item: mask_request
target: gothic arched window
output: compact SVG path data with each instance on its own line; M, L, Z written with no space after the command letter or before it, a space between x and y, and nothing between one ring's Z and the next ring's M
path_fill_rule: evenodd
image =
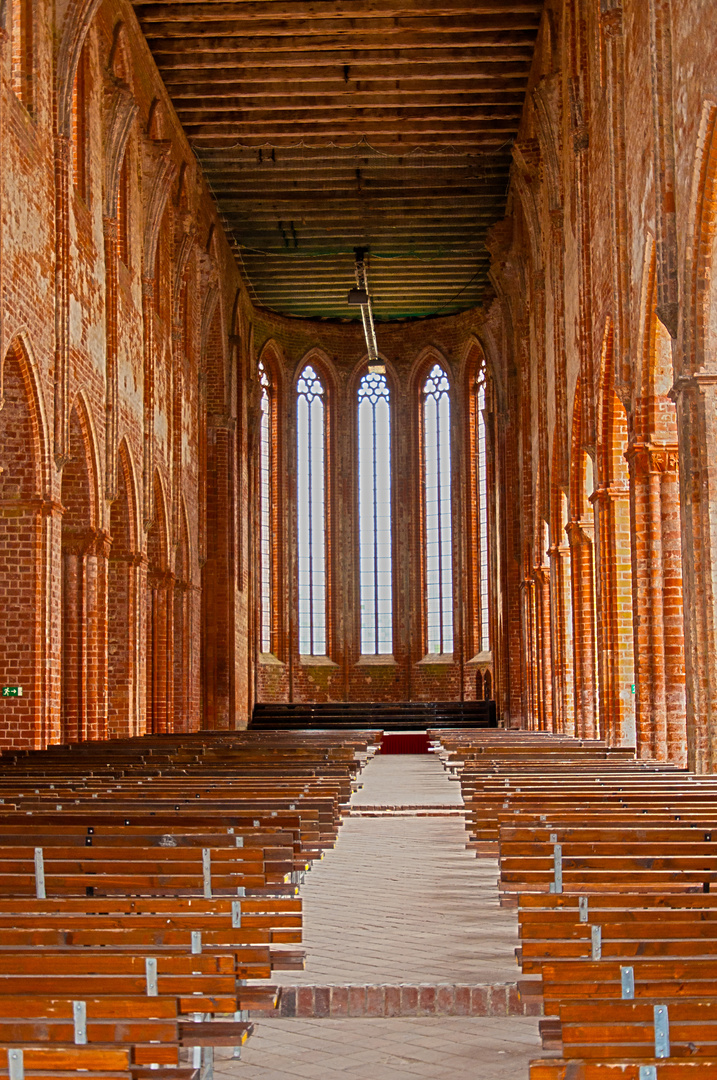
M476 384L475 441L475 462L477 505L478 591L479 643L480 651L486 652L490 650L489 617L489 564L488 521L487 464L486 429L485 418L486 396L485 367L480 368Z
M426 649L429 654L453 653L452 526L450 423L450 406L448 377L440 365L435 363L422 388L423 428L423 496Z
M272 650L272 578L273 580L271 523L272 513L272 404L270 394L270 379L262 361L258 367L261 390L260 457L260 588L261 610L261 651L269 654Z
M385 375L369 373L362 378L358 392L359 521L360 600L361 610L361 653L365 655L392 654L392 594L390 426L389 390Z
M327 630L326 517L326 479L325 475L326 451L325 390L318 375L311 365L307 365L300 376L297 387L298 545L299 652L303 655L321 656L327 653Z

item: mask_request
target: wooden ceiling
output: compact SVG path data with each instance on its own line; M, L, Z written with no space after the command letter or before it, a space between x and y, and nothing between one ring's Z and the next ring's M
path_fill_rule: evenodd
M377 320L453 313L475 306L485 293L488 259L484 244L486 230L504 214L512 145L520 118L544 0L283 0L135 0L136 13L188 138L201 162L257 304L281 313L316 318L355 319L359 312L346 306L346 294L353 283L354 247L370 248L369 277Z

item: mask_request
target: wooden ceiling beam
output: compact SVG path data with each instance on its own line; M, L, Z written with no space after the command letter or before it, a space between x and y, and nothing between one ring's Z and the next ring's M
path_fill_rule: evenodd
M215 67L197 72L191 69L164 69L164 79L173 97L185 92L184 88L195 86L197 95L222 95L226 84L236 93L255 95L294 94L380 93L388 89L395 91L433 92L434 88L455 88L467 93L510 95L525 95L526 76L487 75L473 65L453 64L442 69L433 65L414 64L402 70L399 76L387 68L365 69L365 74L351 76L347 84L344 78L342 66L333 64L333 77L322 67L307 66L296 68L263 68L261 78L257 78L252 71L245 75L241 69Z
M213 190L235 255L260 306L295 316L356 322L342 295L353 281L352 248L367 237L373 252L372 286L377 321L459 311L478 303L485 290L490 256L484 245L487 229L504 214L511 145L518 129L543 0L324 0L145 0L134 7L179 116Z
M196 100L180 100L176 104L177 115L182 122L188 117L214 117L224 119L224 113L230 113L234 120L250 120L254 122L264 119L278 122L284 115L289 122L300 122L313 119L320 123L339 121L343 117L347 119L356 118L373 121L387 117L407 119L426 115L436 109L448 110L456 116L487 120L514 120L516 126L522 112L518 105L498 105L441 98L414 103L404 98L395 103L382 101L373 103L340 101L334 103L306 101L288 106L283 99L269 104L257 98L251 99L228 97L215 99L210 105Z
M531 49L535 36L535 28L531 26L490 29L478 18L465 17L440 20L430 18L414 20L376 19L359 23L306 21L297 24L257 22L249 23L239 20L197 20L142 21L142 30L149 41L159 38L180 39L191 38L201 42L204 38L237 37L250 41L255 51L267 45L281 50L296 43L303 47L312 47L314 41L322 47L352 48L375 47L376 39L386 47L402 47L432 39L440 40L464 34L479 47L488 49L519 45Z
M133 6L139 22L162 21L244 21L251 32L252 27L268 21L285 24L298 21L302 25L331 20L356 25L365 20L405 20L428 19L433 21L465 17L473 18L487 29L530 28L537 32L543 0L528 0L524 3L468 3L464 0L438 0L411 5L386 2L372 3L361 0L285 0L284 4L240 0L212 3L190 0L153 1L149 3L135 2Z
M452 124L480 123L482 130L514 132L521 115L516 109L496 109L463 104L452 106L438 103L417 108L412 106L357 108L338 107L334 110L278 108L270 110L260 109L193 109L185 106L176 111L183 125L188 128L201 124L210 124L220 129L226 126L249 131L266 128L269 132L280 129L289 133L301 126L312 125L316 134L324 134L324 125L329 125L342 133L354 130L368 131L381 123L385 130L403 131L409 129L421 130L425 124L431 125L444 120Z
M418 139L415 135L404 137L392 135L379 135L369 137L372 147L384 153L398 157L416 152L461 152L490 153L500 151L506 144L506 138L499 136L482 137L475 133L452 132L448 133L432 134L423 133ZM343 144L336 144L335 137L323 139L312 138L310 147L306 142L306 137L298 135L275 137L269 142L266 138L240 137L232 133L202 135L196 132L187 132L187 138L197 153L240 145L243 149L278 149L295 147L302 137L307 149L324 148L350 149L357 145L356 135L346 139Z
M212 188L215 198L220 199L225 213L241 209L262 210L268 208L290 210L300 218L307 213L325 213L329 207L334 213L348 206L366 206L366 199L370 198L371 206L394 205L415 205L416 210L433 203L449 208L454 205L496 205L505 198L506 185L496 186L487 191L477 192L469 188L423 189L418 187L406 192L397 187L393 192L364 189L363 193L336 192L316 189L309 192L297 192L295 199L290 191L259 194L244 190Z
M275 101L286 107L287 96L300 107L322 103L331 106L337 103L349 104L359 100L369 104L377 100L389 104L412 100L419 104L426 99L449 99L458 102L466 98L485 104L522 109L525 90L524 85L507 91L497 82L492 88L479 83L464 85L457 82L427 82L420 84L396 85L396 80L390 79L371 87L358 84L347 87L326 82L308 87L300 81L295 83L279 83L270 86L254 83L221 83L215 86L209 78L205 83L180 79L169 83L173 100L180 107L186 102L195 101L205 106L227 101L251 104L255 101L262 101L265 107L271 108Z
M471 109L477 113L481 110L488 118L507 117L518 121L522 113L522 102L511 103L474 101L471 94L457 95L449 92L415 100L408 94L386 94L373 101L357 94L338 97L305 97L287 102L286 98L278 95L272 99L244 96L217 96L209 100L198 97L180 97L175 99L175 108L180 116L186 111L219 112L232 111L239 114L252 112L267 114L319 111L329 112L361 109L371 113L387 109L413 110L439 108Z
M219 136L243 140L260 140L271 143L275 140L290 139L295 143L301 139L310 144L323 139L352 137L358 140L364 138L372 144L394 137L405 146L420 143L423 136L439 136L445 139L449 134L474 138L476 145L500 145L511 138L515 127L508 121L489 121L485 119L452 119L449 113L444 115L439 113L425 119L393 117L375 121L328 119L321 125L316 119L281 123L270 121L236 121L230 117L224 120L183 117L182 123L189 138L197 138Z
M451 65L455 63L471 63L475 78L482 72L489 77L527 77L531 59L530 51L521 47L514 50L519 54L516 60L504 58L493 49L488 50L469 44L425 43L419 46L397 45L367 48L335 47L318 48L316 41L306 50L288 47L280 52L270 42L266 47L254 50L251 39L221 37L198 40L185 38L157 40L152 49L160 69L169 62L170 57L180 58L188 65L203 67L210 62L220 66L234 66L259 71L266 67L290 69L321 66L339 69L344 80L344 67L348 68L347 75L349 82L359 77L353 66L365 66L366 70L387 67L396 70L396 77L400 77L403 70L419 65Z

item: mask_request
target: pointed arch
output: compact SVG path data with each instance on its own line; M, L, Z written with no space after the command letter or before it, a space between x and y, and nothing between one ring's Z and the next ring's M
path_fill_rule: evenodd
M562 453L562 434L556 427L553 437L551 480L551 515L550 528L551 546L549 550L551 569L552 648L554 730L560 734L575 736L573 649L573 631L571 551L568 541L568 501L566 493L560 484Z
M44 481L43 452L46 446L39 398L26 337L21 333L13 338L2 362L0 373L0 500L0 587L3 597L3 616L0 622L0 653L3 659L3 678L6 683L24 687L24 696L3 701L0 747L39 747L59 733L45 726L44 700L48 714L53 703L50 697L54 680L57 624L51 625L43 597L47 554L43 537ZM53 681L44 682L45 658Z
M467 652L469 656L491 652L491 608L490 585L491 575L490 536L492 524L489 512L489 493L491 476L489 424L486 420L491 405L485 352L477 339L472 337L467 351L463 372L466 417L464 454L467 521L469 544L465 593L468 614L467 627Z
M714 260L714 250L717 239L717 215L715 211L717 196L717 102L705 100L703 107L697 142L693 172L683 290L686 313L686 324L683 329L683 348L680 360L680 374L685 376L704 370L713 370L712 359L716 354L717 320L711 315L715 301L711 272Z
M355 398L357 419L358 543L360 635L360 654L371 656L391 656L393 652L394 583L393 578L392 449L391 396L387 374L366 371L359 380Z
M100 516L99 479L95 441L90 414L83 395L78 393L69 413L69 454L62 471L61 500L63 508L62 527L62 620L62 729L64 742L76 742L99 737L104 729L105 718L103 673L98 668L106 654L106 579L104 563L106 554Z
M110 535L111 543L108 568L108 737L126 738L140 733L139 699L139 590L138 497L131 456L127 441L123 438L118 449L116 495L110 509Z
M611 745L635 745L635 709L632 689L635 679L632 604L632 557L629 472L626 458L629 436L627 414L614 386L616 378L612 322L607 319L602 347L597 456L598 464L598 480L594 501L597 530L597 631L601 718L600 729Z
M192 603L191 574L192 558L189 525L185 500L183 495L180 499L179 529L178 542L175 556L173 688L174 702L174 731L187 732L195 729L198 725L192 691L193 687L192 656Z
M574 698L576 719L576 735L583 738L598 738L598 716L599 692L597 679L595 531L594 515L590 500L594 487L594 471L593 462L585 448L583 424L583 384L579 375L575 390L571 445L570 478L570 518L567 531L570 542L572 585Z
M331 497L332 477L332 382L328 358L317 349L311 349L302 360L296 374L296 431L298 612L297 623L299 656L329 656L331 649L330 632L333 576L331 572L333 551L332 520L333 501Z
M657 316L657 262L655 245L650 237L646 246L636 384L635 424L627 455L629 461L633 542L633 610L639 614L634 626L636 736L637 756L686 764L685 646L683 608L683 567L680 518L677 411L671 399L672 375L672 343L667 329Z
M147 557L148 561L146 615L146 731L164 733L173 731L174 696L173 691L174 610L173 597L174 576L170 568L170 544L168 507L163 483L159 470L154 470L153 485L155 516L147 535Z
M282 364L276 343L272 339L264 345L258 360L260 421L258 427L259 440L258 453L258 475L255 489L258 494L258 536L255 542L259 552L257 573L259 585L258 592L260 638L259 651L284 658L286 652L284 631L286 614L282 586L285 563L283 513L285 488L282 375Z
M100 0L70 0L65 12L56 64L56 90L58 131L61 136L70 137L72 120L72 89L81 52L94 16L100 5Z
M422 573L420 581L421 596L418 610L423 612L423 650L426 655L437 654L452 655L454 650L453 527L453 459L451 443L451 422L452 390L449 369L435 351L425 349L414 364L413 373L417 392L418 416L418 493L420 539L418 549L421 553Z

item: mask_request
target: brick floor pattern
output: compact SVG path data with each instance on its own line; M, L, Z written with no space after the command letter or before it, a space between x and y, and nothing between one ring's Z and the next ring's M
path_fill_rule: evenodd
M281 1018L254 1017L255 1033L236 1060L218 1051L215 1069L216 1080L350 1080L386 1080L390 1079L515 1080L528 1075L528 1061L540 1052L536 1020L523 1015L515 987L517 931L516 913L498 906L496 860L478 859L467 848L460 789L433 755L375 757L364 770L351 807L397 807L398 812L345 818L336 846L307 876L303 886L305 971L276 972L274 981L284 986Z
M325 1020L265 1020L257 1024L255 1032L241 1052L241 1061L231 1060L229 1050L217 1050L215 1064L215 1080L527 1080L529 1060L542 1055L535 1020L523 1018L400 1018L387 1019Z

